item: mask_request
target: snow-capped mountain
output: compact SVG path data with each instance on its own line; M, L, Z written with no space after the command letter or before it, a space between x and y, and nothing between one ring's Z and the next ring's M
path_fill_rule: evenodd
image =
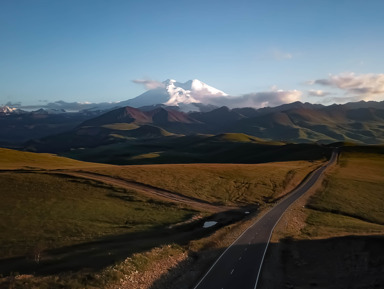
M181 104L201 103L204 98L208 97L223 96L227 96L227 94L200 81L196 79L187 81L188 82L182 83L177 82L171 79L164 82L167 92L170 97L168 101L163 104L170 106L177 106Z
M168 106L172 107L184 112L195 111L209 111L217 108L218 101L212 101L216 98L229 96L225 93L199 80L195 79L182 83L172 79L167 80L156 84L155 88L150 89L138 96L124 101L106 102L99 103L79 102L72 102L58 101L46 104L43 106L34 106L24 107L31 111L32 109L35 111L39 110L38 113L48 113L81 112L91 114L127 106L138 108L146 107L146 111L157 107ZM8 106L0 107L0 114L7 114L20 113L22 110L6 107Z
M0 106L0 114L6 114L6 115L10 114L21 113L21 110L17 108L12 108L8 106Z
M179 107L180 110L185 111L194 111L199 110L198 106L194 104L210 104L209 99L211 98L227 96L224 92L196 79L188 81L184 83L177 82L177 80L169 79L161 83L163 84L159 87L151 89L140 95L132 99L118 103L119 106L129 106L136 107L149 106L158 104L162 104L168 106Z

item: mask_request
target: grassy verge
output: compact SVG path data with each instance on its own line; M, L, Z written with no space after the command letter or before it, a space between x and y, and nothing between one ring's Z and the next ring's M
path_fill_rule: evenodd
M339 166L327 178L323 183L323 188L314 195L307 204L308 209L307 227L303 230L303 234L311 237L316 237L327 236L327 229L330 235L349 233L364 233L374 231L380 228L384 225L384 195L383 191L384 183L384 155L380 154L348 153L343 153L340 158Z
M372 150L368 147L355 149L350 147L342 152L338 164L330 170L317 188L294 204L283 217L275 229L262 272L260 288L380 288L384 281L382 273L384 269L383 249L382 245L384 232L384 169L384 157L383 150L376 148Z

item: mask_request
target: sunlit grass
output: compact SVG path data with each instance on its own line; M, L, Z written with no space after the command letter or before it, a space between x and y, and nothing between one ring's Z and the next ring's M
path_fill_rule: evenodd
M139 127L137 124L131 123L115 123L111 124L107 124L102 126L102 127L115 130L131 130L135 129Z
M354 233L368 233L374 231L384 231L384 155L380 154L360 153L342 153L339 164L330 175L329 173L323 184L323 186L309 202L307 206L310 210L308 212L307 225L303 231L306 234L313 236L343 234L347 232Z
M98 164L87 162L79 161L63 157L58 156L53 154L24 152L2 148L0 148L0 169L29 169L33 168L38 169L53 169L76 168L85 168L90 167L101 166L105 167L109 165Z
M289 184L298 184L311 171L317 166L317 164L303 161L292 162L257 164L248 165L242 164L194 164L162 165L126 166L104 169L95 169L96 172L139 182L164 189L174 192L208 201L213 203L230 204L252 204L265 202L267 199L272 200L281 195Z

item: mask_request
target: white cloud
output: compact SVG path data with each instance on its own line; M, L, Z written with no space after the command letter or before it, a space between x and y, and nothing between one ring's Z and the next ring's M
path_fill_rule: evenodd
M267 107L272 107L277 106L288 103L299 101L302 95L302 92L297 90L274 90L266 92L259 92L246 94L238 97L217 97L208 99L209 104L213 104L219 106L227 106L231 108L244 107L252 107L256 108Z
M318 85L334 87L344 90L346 94L346 98L356 100L354 101L363 100L367 101L370 100L382 100L384 96L384 74L363 74L357 75L354 73L341 73L343 74L329 76L329 78L325 79L319 79L314 81L313 83Z
M137 79L132 81L137 84L141 84L144 85L147 90L150 90L160 88L164 88L165 86L165 84L161 82L147 79Z
M331 94L331 93L323 91L324 90L309 90L308 93L309 96L319 97L323 97Z

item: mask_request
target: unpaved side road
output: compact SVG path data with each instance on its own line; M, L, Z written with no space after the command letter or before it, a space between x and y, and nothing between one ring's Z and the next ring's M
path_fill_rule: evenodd
M191 207L199 210L203 210L211 212L221 212L236 209L236 207L232 207L215 205L205 201L195 198L189 197L176 193L144 184L128 180L121 179L99 174L95 173L86 172L80 171L58 171L54 173L64 174L87 179L93 180L112 185L127 189L131 189L142 193L150 197L170 202L187 205Z

